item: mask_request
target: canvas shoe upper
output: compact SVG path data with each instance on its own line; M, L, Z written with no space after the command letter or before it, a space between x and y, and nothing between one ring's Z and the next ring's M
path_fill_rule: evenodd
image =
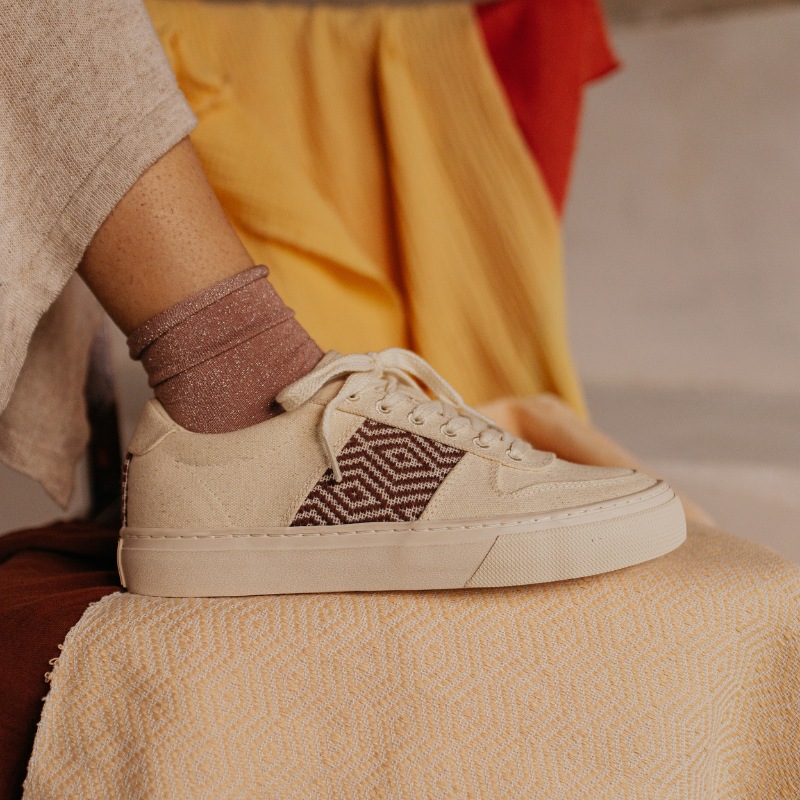
M531 447L464 404L454 390L422 359L406 350L392 349L377 353L343 356L330 352L316 368L278 395L286 412L250 428L223 434L195 434L176 425L156 400L148 402L128 450L124 519L118 559L124 584L133 592L173 596L208 596L329 591L448 588L526 584L595 574L639 563L674 549L685 539L685 523L679 501L666 484L638 471L574 465Z

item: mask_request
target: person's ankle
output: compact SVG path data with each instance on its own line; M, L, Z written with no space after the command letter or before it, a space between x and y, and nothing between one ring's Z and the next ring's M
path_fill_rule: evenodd
M260 266L245 271L196 293L152 318L132 333L128 340L131 357L142 360L156 396L176 423L192 431L208 433L228 432L261 422L281 412L275 398L282 389L312 369L322 357L322 351L294 317L294 312L285 305L267 279L268 269Z

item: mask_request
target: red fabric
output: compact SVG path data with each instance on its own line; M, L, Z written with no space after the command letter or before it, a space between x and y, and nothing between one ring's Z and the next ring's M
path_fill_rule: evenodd
M89 604L120 588L115 564L117 532L88 523L63 523L40 529L16 532L0 537L0 799L15 800L21 796L24 777L42 707L42 699L49 689L43 675L51 669L47 661L59 655L57 646L77 622Z
M475 7L477 16L489 54L521 130L541 171L559 214L563 209L576 141L583 85L614 70L619 65L609 43L602 13L597 0L506 0Z

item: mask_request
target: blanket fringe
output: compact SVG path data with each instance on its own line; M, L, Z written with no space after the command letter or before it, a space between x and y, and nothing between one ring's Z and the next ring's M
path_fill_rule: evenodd
M50 684L54 670L50 670L44 674L44 679L46 683ZM60 655L49 660L48 663L53 669L59 663ZM57 645L59 651L63 651L63 643ZM41 699L44 701L44 697Z

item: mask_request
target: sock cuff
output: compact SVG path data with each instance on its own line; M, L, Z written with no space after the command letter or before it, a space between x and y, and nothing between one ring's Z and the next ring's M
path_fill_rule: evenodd
M130 358L139 360L146 349L165 333L181 324L193 315L231 294L261 278L267 278L269 271L265 265L258 265L229 277L196 293L161 312L148 320L130 334L126 341L129 349Z
M283 303L266 277L268 273L267 267L260 266L247 270L199 292L154 317L132 333L128 340L129 351L132 358L142 361L148 374L150 387L155 387L173 377L214 358L263 332L291 321L302 331L299 325L293 320L294 312Z

